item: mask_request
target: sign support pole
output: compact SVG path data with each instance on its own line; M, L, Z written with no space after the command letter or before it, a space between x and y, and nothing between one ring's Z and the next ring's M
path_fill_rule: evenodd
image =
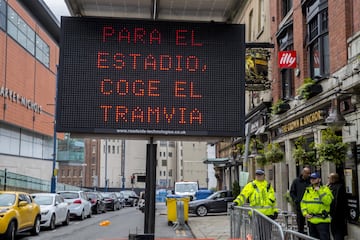
M150 137L150 142L147 146L146 169L146 175L145 198L145 209L144 234L152 234L154 239L155 227L155 203L156 181L156 151L157 145L153 143L153 137Z

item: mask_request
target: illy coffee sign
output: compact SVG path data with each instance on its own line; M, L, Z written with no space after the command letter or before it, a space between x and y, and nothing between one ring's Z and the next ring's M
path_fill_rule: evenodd
M296 51L280 51L278 54L278 64L279 68L296 68Z

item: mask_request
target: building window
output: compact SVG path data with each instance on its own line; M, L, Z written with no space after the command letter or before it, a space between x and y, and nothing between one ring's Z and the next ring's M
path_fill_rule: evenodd
M117 146L117 154L120 154L120 146Z
M112 146L108 145L108 153L111 153L111 147Z
M49 57L50 53L49 47L36 33L36 50L35 54L36 58L37 59L47 67L49 67L50 55Z
M92 146L92 154L95 154L96 152L96 146Z
M293 0L282 0L282 17L284 18L287 14L292 8L292 4Z
M259 6L258 10L259 8L258 17L258 31L259 33L264 30L265 15L264 4L264 0L259 0Z
M170 152L168 153L169 157L172 157L172 152Z
M294 73L293 69L281 69L280 75L281 81L281 90L282 96L280 96L284 99L289 99L295 96L294 77ZM286 24L285 23L283 28L278 31L277 36L277 40L279 47L281 51L293 50L293 26L292 22L290 22Z
M73 172L73 176L76 177L77 177L76 173L77 175L77 172L74 168Z
M251 10L249 14L248 31L248 41L249 41L253 40L252 36L253 28L252 30L253 26L252 27L253 23L253 11Z
M34 55L35 51L35 33L25 22L12 8L8 6L7 33L16 41L29 52L33 55Z
M285 99L289 99L295 95L294 92L295 92L294 87L294 73L293 69L282 69L281 74L282 93L282 98Z
M92 157L91 159L91 163L94 164L96 164L96 157Z
M6 31L6 6L7 8L6 3L4 0L0 0L0 28Z
M162 166L167 166L167 160L162 160Z
M172 169L170 169L169 172L169 177L172 177Z
M115 146L112 146L112 153L115 154Z
M307 17L308 41L308 45L310 68L310 74L312 78L326 76L330 74L329 49L328 21L328 10L327 1L322 0L318 0L311 3L307 8Z
M162 176L162 171L159 171L159 175Z

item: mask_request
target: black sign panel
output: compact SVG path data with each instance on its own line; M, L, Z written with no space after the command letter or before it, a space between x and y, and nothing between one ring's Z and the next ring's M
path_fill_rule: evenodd
M244 136L244 96L245 90L244 76L245 68L244 60L245 54L244 25L214 23L165 22L115 19L62 17L61 29L60 60L58 80L56 124L57 132L153 135L216 136Z

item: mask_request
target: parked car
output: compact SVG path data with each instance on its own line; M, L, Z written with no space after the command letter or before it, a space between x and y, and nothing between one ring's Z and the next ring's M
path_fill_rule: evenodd
M123 193L119 192L115 192L116 195L120 203L120 207L123 208L125 207L125 198Z
M126 206L130 206L134 207L137 206L139 198L139 197L136 193L135 191L129 190L124 190L120 192L123 193L123 194L125 198L125 204Z
M189 204L189 213L197 214L199 216L205 216L209 213L216 213L227 212L228 207L228 203L233 201L234 199L233 194L232 196L232 191L222 190L223 191L218 191L209 196L205 199L190 201Z
M1 235L0 239L14 240L16 235L21 232L30 231L32 235L38 235L40 231L40 221L41 217L40 212L40 206L34 202L32 198L28 193L20 192L4 191L0 191L0 235Z
M59 224L65 225L69 225L70 219L70 212L68 202L67 204L61 195L54 193L34 193L30 195L39 206L40 204L41 216L41 226L46 227L53 230Z
M91 203L91 209L93 214L105 213L107 209L106 208L106 204L103 196L98 192L86 192L87 196L89 199Z
M145 191L141 191L139 195L138 205L138 209L142 212L144 213L145 209Z
M120 203L115 193L113 192L102 192L101 194L103 197L105 202L106 208L107 209L114 211L116 210L120 210Z
M91 218L92 215L91 206L89 199L84 191L59 191L58 194L60 195L64 198L65 202L69 203L70 215L72 217L76 217L82 220L84 220L86 217Z

